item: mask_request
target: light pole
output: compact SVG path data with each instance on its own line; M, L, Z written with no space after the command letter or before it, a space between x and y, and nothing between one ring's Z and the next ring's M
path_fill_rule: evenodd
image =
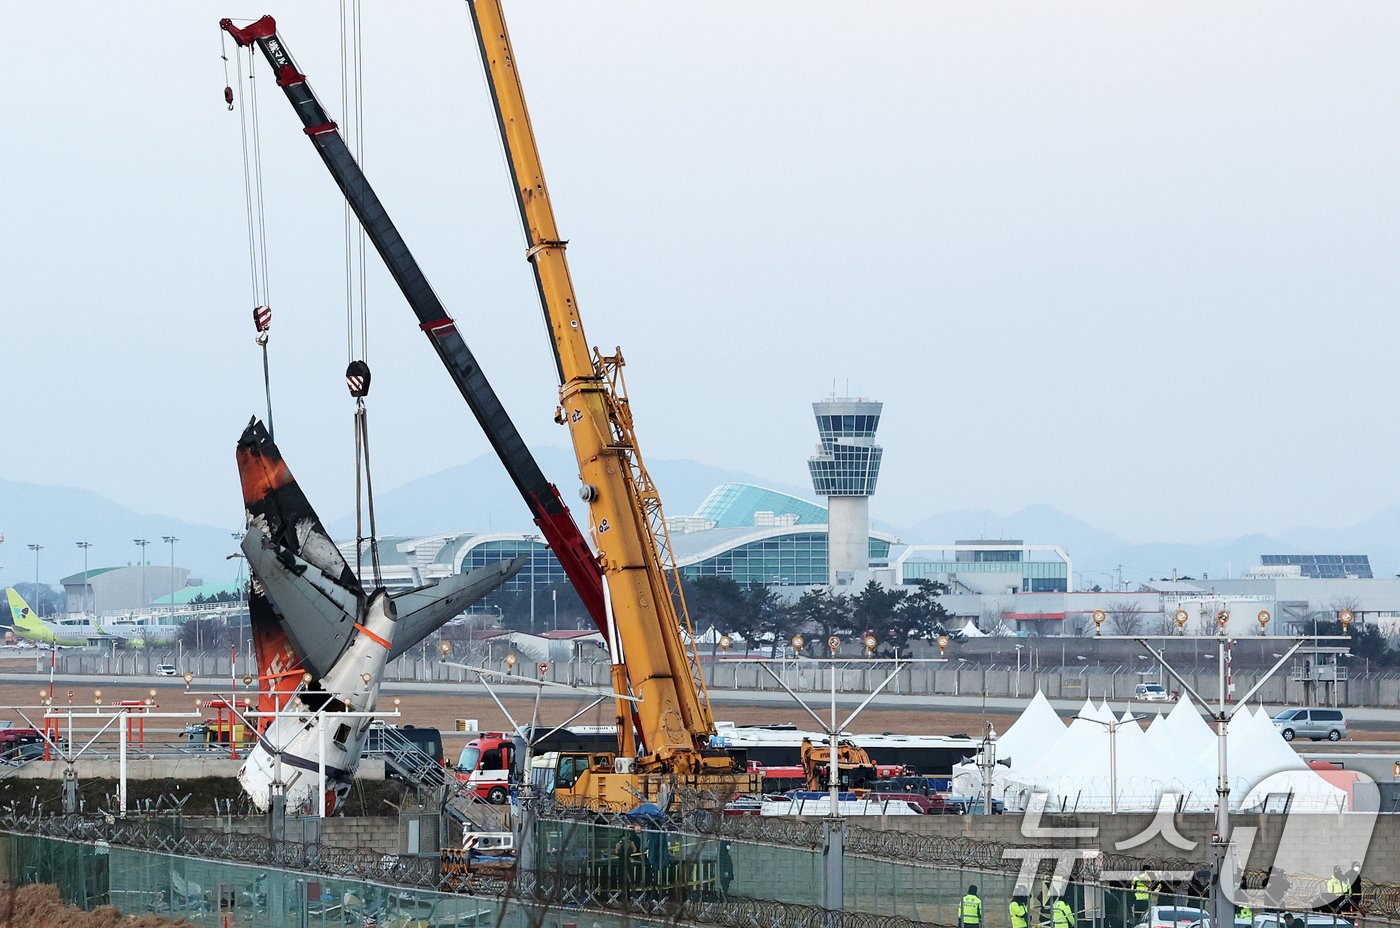
M1017 662L1015 689L1016 698L1019 698L1020 692L1020 680L1022 664L1022 651L1025 646L1019 644L1015 646Z
M1077 714L1076 720L1094 723L1105 727L1109 738L1110 814L1117 814L1117 779L1116 756L1116 740L1119 727L1123 724L1137 724L1137 719L1130 715L1124 719L1114 719L1106 721Z
M170 579L171 589L170 610L173 615L175 609L175 594L176 592L174 566L174 557L175 545L179 540L176 536L170 535L168 536L162 536L162 541L169 544L170 548Z
M42 599L39 595L39 552L45 547L40 544L27 544L28 549L34 552L35 560L35 569L34 590L35 606L38 616L42 617L43 604Z
M556 587L551 587L551 594L553 613L552 625L554 630L558 631L557 598L557 593L558 591Z
M529 546L530 616L530 632L533 636L536 630L535 621L535 595L536 573L536 544L541 536L533 535L524 536Z
M83 551L83 609L85 614L90 613L95 616L95 595L93 593L89 604L90 581L88 575L88 550L92 547L92 543L85 541L78 541L74 543Z
M133 539L133 543L140 549L140 605L143 610L148 604L146 594L145 579L146 581L146 554L145 549L151 542L143 538Z

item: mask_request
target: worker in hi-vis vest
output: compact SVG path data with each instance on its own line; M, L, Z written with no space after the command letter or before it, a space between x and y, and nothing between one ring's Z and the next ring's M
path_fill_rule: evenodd
M1009 904L1010 928L1029 928L1029 915L1030 911L1028 895L1018 887Z
M1150 906L1151 896L1152 878L1145 868L1132 880L1132 912L1136 921L1145 917Z
M1333 874L1326 882L1326 893L1334 897L1328 906L1328 910L1335 913L1342 910L1349 901L1351 886L1349 875L1344 873L1340 866L1334 867Z
M978 893L977 886L974 884L969 886L960 903L959 922L962 926L981 926L983 905Z
M1076 918L1073 911L1068 902L1056 894L1052 899L1051 911L1053 928L1076 928Z

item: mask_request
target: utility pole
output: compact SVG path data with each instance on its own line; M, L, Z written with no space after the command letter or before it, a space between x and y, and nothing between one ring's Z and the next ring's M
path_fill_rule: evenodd
M820 906L831 912L842 912L845 907L844 878L844 818L840 815L839 796L839 737L887 685L894 681L904 667L896 657L893 669L887 676L843 722L838 723L836 700L836 656L840 643L839 637L832 636L826 641L831 654L831 715L829 721L822 718L771 668L770 662L761 660L756 662L794 701L798 703L827 735L829 776L829 814L823 819L823 840L822 855L824 879ZM801 635L793 639L794 653L801 653ZM867 636L865 643L867 651L874 651L873 636ZM945 640L940 647L947 647Z
M1229 722L1235 712L1248 703L1273 675L1281 669L1306 642L1306 638L1300 637L1237 703L1230 701L1227 685L1226 653L1231 641L1226 631L1230 618L1229 612L1222 609L1216 615L1217 634L1213 636L1217 645L1217 700L1214 706L1192 688L1183 675L1167 662L1160 651L1152 647L1147 636L1133 636L1177 682L1188 697L1207 712L1216 724L1218 764L1217 779L1217 801L1215 831L1211 839L1213 875L1209 901L1210 917L1215 925L1231 925L1235 919L1235 906L1222 882L1227 854L1231 845L1227 743ZM1256 617L1262 634L1266 629L1272 614L1262 609ZM1179 611L1176 617L1178 628L1184 628L1186 616Z
M983 787L983 815L993 815L993 802L992 798L993 776L996 760L995 756L996 748L996 733L992 723L989 720L986 724L986 731L982 744L981 757L979 763L982 769Z

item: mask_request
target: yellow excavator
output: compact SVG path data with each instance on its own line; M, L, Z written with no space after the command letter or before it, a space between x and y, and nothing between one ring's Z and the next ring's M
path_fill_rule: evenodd
M838 787L844 790L868 789L877 777L877 767L866 751L850 740L838 739L836 749L837 779ZM801 760L808 789L814 791L827 791L830 786L831 749L829 744L818 745L805 736L801 743Z
M642 461L622 373L624 363L620 349L606 355L589 347L565 256L566 243L558 231L514 56L499 0L468 1L515 189L540 302L550 331L560 386L556 421L568 427L579 467L580 495L589 512L589 532L608 595L615 692L638 699L629 715L633 724L619 724L618 754L544 754L532 762L531 785L565 801L597 808L631 808L641 800L670 806L683 791L718 799L761 789L759 776L746 772L743 761L710 744L716 728L696 653L681 632L691 633L663 515L660 496Z

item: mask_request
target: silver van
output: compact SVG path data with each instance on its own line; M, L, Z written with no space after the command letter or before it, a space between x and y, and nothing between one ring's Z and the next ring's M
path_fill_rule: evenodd
M1296 737L1304 737L1316 741L1325 739L1335 742L1347 736L1346 720L1341 710L1321 708L1299 708L1285 710L1273 717L1273 724L1281 733L1285 740L1291 741Z

